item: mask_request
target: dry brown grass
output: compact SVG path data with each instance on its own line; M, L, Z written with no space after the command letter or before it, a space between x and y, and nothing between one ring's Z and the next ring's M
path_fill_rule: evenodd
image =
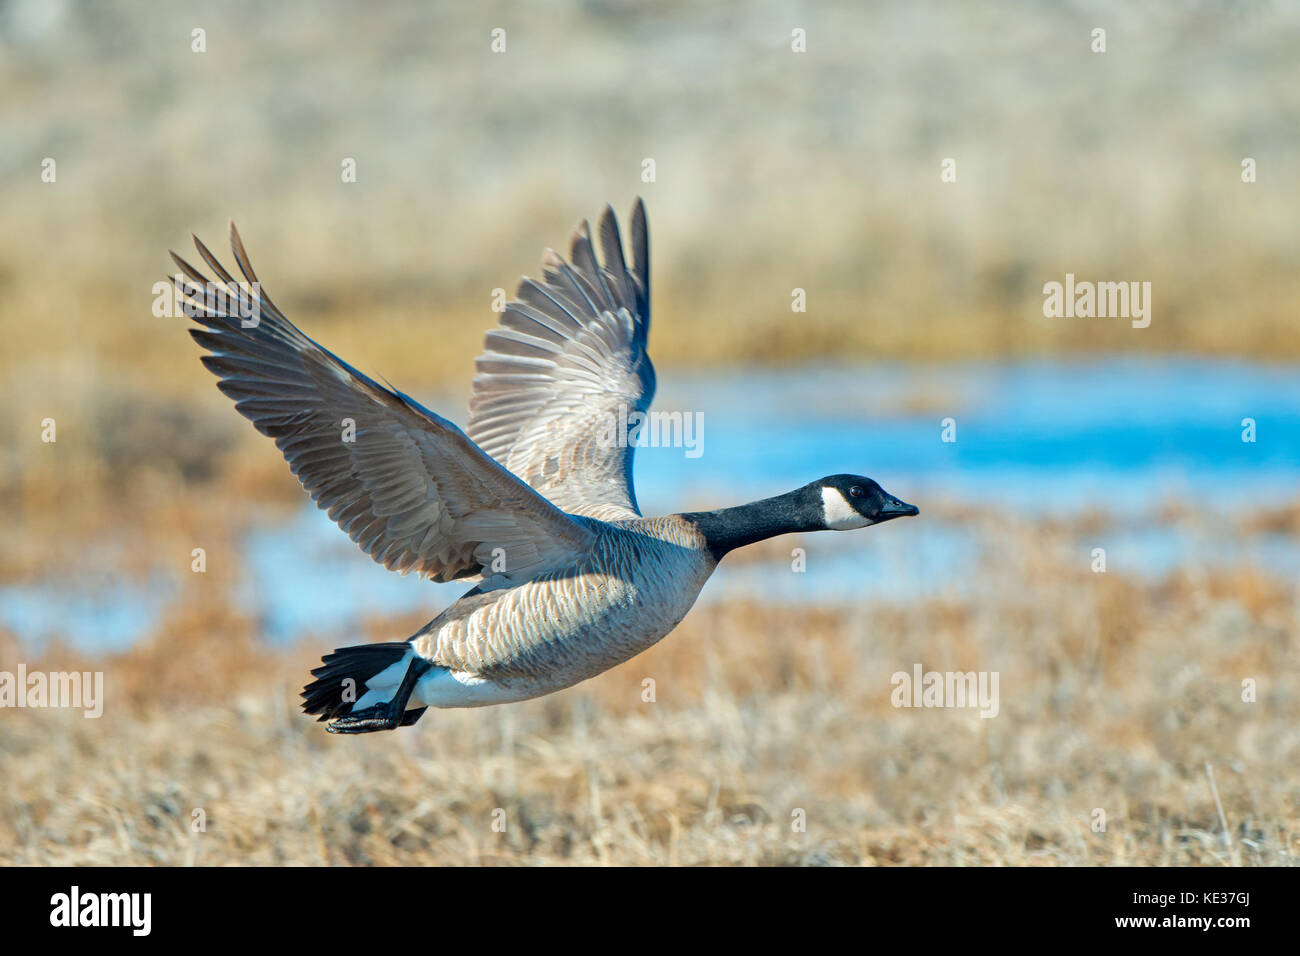
M1059 564L1061 529L1003 523L970 597L805 611L743 602L697 608L662 645L606 675L546 700L485 710L432 712L414 729L355 738L336 738L296 712L296 691L319 653L335 636L276 652L259 642L256 623L241 616L220 561L189 581L150 641L125 653L91 660L56 646L37 656L0 640L0 669L103 669L107 701L102 719L56 710L5 711L0 739L0 861L10 863L143 864L799 863L928 864L1286 864L1300 853L1300 682L1294 670L1300 610L1294 586L1245 569L1221 576L1186 572L1148 584ZM940 670L997 670L1001 680L1001 714L987 721L968 711L893 709L890 675L917 663ZM142 545L185 554L191 534L237 536L244 504L220 491L220 480L199 494L163 488L169 516L139 530ZM389 639L423 622L413 616L370 622L368 639ZM161 494L132 482L120 500L124 519ZM1229 828L1225 843L1207 781L1205 764L1213 767ZM1259 702L1241 702L1241 680L1258 680ZM657 701L642 702L642 680L655 679ZM1107 813L1105 833L1089 828L1095 807ZM206 813L206 832L189 830L195 807ZM797 809L807 812L806 833L791 828ZM505 832L492 829L496 810L504 810Z
M0 580L10 583L58 578L75 587L107 566L139 580L161 573L178 591L150 640L121 655L86 660L59 646L37 653L0 633L0 668L104 670L108 701L98 721L55 710L0 712L0 861L11 863L742 863L1289 864L1300 851L1300 681L1295 672L1300 616L1295 584L1246 567L1218 573L1192 566L1161 582L1087 573L1068 543L1113 526L1106 512L1032 523L936 501L922 519L973 529L986 548L969 590L917 603L801 610L753 603L700 607L655 650L565 694L508 708L430 713L414 730L338 739L296 712L296 692L322 649L359 638L332 634L290 649L270 650L237 602L239 537L266 513L289 513L302 499L282 462L193 367L212 401L168 404L165 384L125 384L111 376L60 380L59 442L50 447L19 434L41 409L20 378L3 390L11 408L0 497L16 505L0 528ZM968 712L893 709L889 676L918 662L931 669L999 671L1002 713L989 721ZM1297 504L1243 516L1226 534L1292 533ZM369 622L368 639L393 640L424 623L421 615ZM791 539L735 556L746 561L788 561ZM1204 764L1212 765L1230 830L1225 845ZM852 536L808 536L808 551L852 546ZM1175 500L1151 519L1172 525L1195 517ZM201 542L210 555L206 575L189 574L190 548ZM1241 703L1242 679L1258 681L1259 702ZM206 833L189 832L193 808L207 813ZM643 678L656 680L657 702L641 702ZM1106 811L1106 833L1090 830L1093 809ZM807 812L807 832L791 829L795 809ZM491 828L496 809L505 811L506 831Z

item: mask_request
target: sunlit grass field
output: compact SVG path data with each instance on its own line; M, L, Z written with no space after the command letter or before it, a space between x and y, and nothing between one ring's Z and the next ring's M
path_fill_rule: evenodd
M741 600L699 607L655 649L601 677L540 701L482 710L430 712L418 726L387 734L337 738L296 711L297 691L321 652L336 644L400 638L430 615L371 619L362 633L324 634L281 649L266 646L258 622L241 612L235 555L261 475L242 465L200 483L155 475L124 483L109 501L59 488L85 535L61 550L30 536L29 570L48 561L88 575L96 560L135 560L138 574L169 571L182 589L149 639L126 651L88 657L56 644L35 655L0 639L0 670L103 670L106 689L102 718L64 710L7 710L0 740L0 861L11 863L144 864L798 863L803 864L1290 864L1300 850L1300 681L1294 668L1300 624L1295 585L1255 566L1226 571L1192 567L1143 583L1063 558L1068 527L937 506L921 519L973 528L987 545L969 590L925 599L795 608ZM891 675L915 663L944 669L995 670L1000 673L1000 714L984 720L971 710L900 709L891 706ZM1297 533L1300 504L1205 533ZM293 486L270 449L262 448L272 486ZM207 572L189 573L189 550L196 540L207 545ZM57 521L45 528L65 544L77 536ZM798 542L816 559L821 535ZM1247 678L1257 683L1257 700L1242 700ZM1196 523L1190 510L1169 519Z

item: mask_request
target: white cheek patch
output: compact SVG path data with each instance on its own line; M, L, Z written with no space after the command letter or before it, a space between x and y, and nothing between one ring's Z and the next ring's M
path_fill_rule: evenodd
M824 523L829 530L851 530L865 527L873 523L853 509L849 502L839 490L832 487L827 486L822 488L823 510Z

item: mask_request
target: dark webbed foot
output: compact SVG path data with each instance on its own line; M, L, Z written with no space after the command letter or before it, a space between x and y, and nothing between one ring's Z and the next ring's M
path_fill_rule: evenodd
M397 727L413 725L421 718L428 707L410 710L399 710L394 703L381 704L335 719L328 724L326 730L331 733L363 733L396 729Z
M331 733L362 733L395 729L401 725L402 713L395 711L391 704L379 704L332 720L327 726L327 731Z
M407 710L401 719L400 726L409 726L414 724L423 716L428 706L417 709Z

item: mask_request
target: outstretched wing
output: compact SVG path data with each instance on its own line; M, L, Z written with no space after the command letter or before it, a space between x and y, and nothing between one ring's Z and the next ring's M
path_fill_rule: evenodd
M647 412L655 391L655 374L646 350L649 321L649 267L647 227L643 203L638 199L631 218L632 267L626 263L615 214L607 205L600 223L599 237L603 262L597 261L587 221L579 225L572 239L569 263L549 248L543 257L544 281L525 278L495 329L487 333L484 352L477 360L467 433L481 448L565 512L609 520L638 516L632 477L633 446L626 437L635 412Z
M236 409L276 442L296 476L315 501L366 553L392 571L415 571L436 581L499 575L502 583L523 581L545 571L566 567L589 548L595 534L551 504L490 458L459 429L400 392L379 385L306 336L263 293L232 222L231 248L246 283L238 283L195 236L196 250L220 280L213 283L173 252L172 257L183 273L174 279L185 298L185 312L201 326L190 333L209 353L201 361L219 378L218 388L236 401Z

